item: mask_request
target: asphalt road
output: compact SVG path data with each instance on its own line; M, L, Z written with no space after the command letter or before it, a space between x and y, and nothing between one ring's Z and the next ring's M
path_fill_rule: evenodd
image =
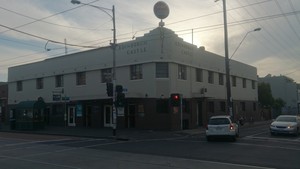
M176 138L152 139L124 141L117 140L88 138L57 136L8 133L0 133L0 168L19 169L35 169L33 168L57 169L72 168L70 169L109 168L150 168L161 169L180 168L230 169L247 168L262 169L269 168L292 169L300 169L300 137L286 136L270 136L267 126L255 126L257 127L242 128L240 138L235 142L224 139L207 142L204 133L187 137Z

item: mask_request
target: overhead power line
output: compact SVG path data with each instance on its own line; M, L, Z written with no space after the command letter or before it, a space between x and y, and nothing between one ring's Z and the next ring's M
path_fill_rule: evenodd
M35 38L47 41L54 43L61 44L65 45L65 44L69 46L77 47L90 48L97 48L97 46L86 46L80 45L70 44L66 44L66 43L53 40L49 39L39 36L35 35L22 31L15 29L11 27L10 27L0 24L0 26L6 28L10 30L16 31L16 32L24 34Z

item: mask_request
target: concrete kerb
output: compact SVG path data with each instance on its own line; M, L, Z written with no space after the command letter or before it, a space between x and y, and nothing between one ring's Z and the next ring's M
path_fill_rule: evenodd
M117 130L117 135L115 136L112 135L112 129L98 129L80 128L58 127L48 127L43 130L27 131L29 130L11 130L9 126L3 126L2 124L1 132L12 132L21 133L34 134L55 135L75 137L100 138L107 139L113 139L121 141L137 140L154 139L158 139L179 138L193 136L203 134L205 133L205 128L201 127L194 129L183 130L173 131L161 131L149 130L127 129L121 129ZM269 121L260 121L252 123L246 123L240 128L248 128L262 125L266 125L271 123L270 119Z

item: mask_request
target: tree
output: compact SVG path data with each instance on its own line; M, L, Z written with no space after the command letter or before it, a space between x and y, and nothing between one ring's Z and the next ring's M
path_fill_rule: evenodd
M286 103L286 102L281 99L282 98L278 98L274 100L273 107L276 112L278 115L282 113L281 111L282 107L284 107Z
M259 83L258 86L258 100L262 107L271 107L273 105L274 101L274 99L272 95L270 84L266 83Z

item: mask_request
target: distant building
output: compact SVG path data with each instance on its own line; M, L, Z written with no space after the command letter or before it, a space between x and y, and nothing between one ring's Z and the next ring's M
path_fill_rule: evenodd
M259 82L262 82L270 84L273 98L275 99L277 98L281 98L286 103L285 107L282 108L282 112L285 114L297 114L298 112L298 90L296 82L294 82L294 80L286 76L281 76L283 75L277 76L266 75L268 76L261 78L259 78Z
M180 117L179 109L170 105L169 97L173 93L180 93L183 97L183 128L194 128L206 124L209 117L213 115L226 114L226 95L225 62L223 57L205 50L203 46L198 48L194 45L185 42L172 31L163 27L158 27L143 36L131 41L118 44L116 52L116 83L123 86L126 97L126 106L118 112L118 127L123 128L132 127L146 129L170 129L175 130L180 129ZM106 83L111 82L112 62L112 50L110 46L96 49L53 58L38 62L9 68L8 73L9 95L9 104L13 112L17 110L20 103L27 101L43 100L46 104L43 114L46 125L101 127L112 127L112 99L106 94ZM236 118L243 116L247 118L258 118L257 71L255 67L232 60L230 64L232 84L232 96L234 104L233 109ZM32 118L32 113L27 113Z
M8 98L8 84L5 82L0 82L0 123L4 123L8 122L9 118L8 117L8 102L7 104Z

